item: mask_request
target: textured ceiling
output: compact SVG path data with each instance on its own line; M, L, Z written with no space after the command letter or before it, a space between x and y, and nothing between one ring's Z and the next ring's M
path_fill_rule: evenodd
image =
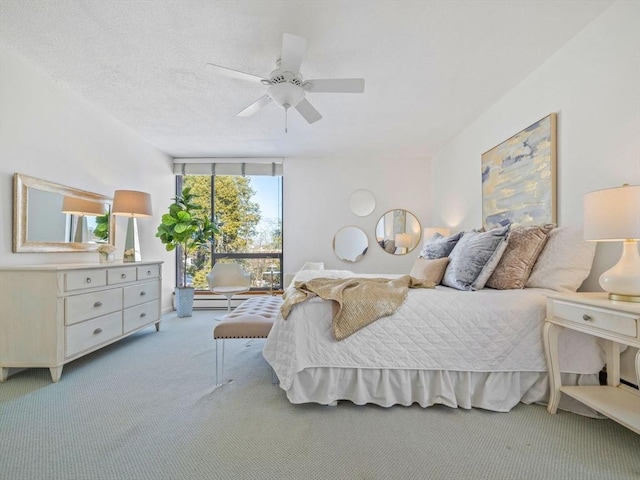
M340 1L88 0L0 0L0 45L37 67L52 79L123 122L161 150L175 157L204 156L310 156L353 155L429 157L611 5L613 0L425 1ZM289 133L284 133L284 110L272 103L248 119L234 115L265 93L265 86L216 75L204 67L209 62L267 77L279 55L284 32L306 37L308 46L301 70L305 78L365 77L365 94L308 93L307 97L325 118L310 126L292 109L288 116Z

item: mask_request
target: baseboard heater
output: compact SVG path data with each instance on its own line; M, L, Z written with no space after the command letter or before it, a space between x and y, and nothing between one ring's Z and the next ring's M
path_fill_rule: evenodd
M193 308L198 310L215 309L227 309L227 301L226 297L218 295L195 295ZM254 296L250 294L243 294L241 295L235 295L231 301L231 307L234 308L241 304L245 300ZM172 303L175 311L176 308L175 299L175 295L173 295Z

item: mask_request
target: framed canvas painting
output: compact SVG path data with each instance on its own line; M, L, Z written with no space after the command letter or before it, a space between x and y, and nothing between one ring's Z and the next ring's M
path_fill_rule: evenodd
M528 127L486 152L482 154L482 203L483 225L487 230L507 223L529 225L556 222L556 114L552 113Z

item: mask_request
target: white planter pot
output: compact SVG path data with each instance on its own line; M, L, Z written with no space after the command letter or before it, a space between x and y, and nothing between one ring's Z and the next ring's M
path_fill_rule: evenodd
M194 287L175 287L177 317L191 317L193 312L194 292Z

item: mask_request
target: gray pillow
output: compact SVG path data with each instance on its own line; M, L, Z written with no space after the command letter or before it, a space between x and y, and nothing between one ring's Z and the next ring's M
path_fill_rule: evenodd
M495 269L506 248L510 225L484 232L467 231L454 247L449 256L449 263L441 284L460 290L478 290L482 289Z
M419 257L430 259L434 259L446 257L450 254L453 249L462 236L464 232L460 232L454 235L446 237L441 235L440 233L436 233L430 239L426 240L420 253Z

